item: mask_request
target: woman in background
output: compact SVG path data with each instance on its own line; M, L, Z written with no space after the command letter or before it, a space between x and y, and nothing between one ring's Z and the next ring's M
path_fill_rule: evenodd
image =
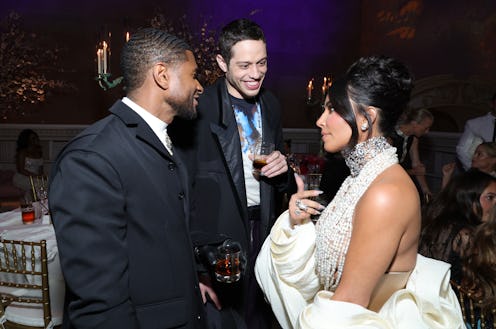
M43 176L43 156L39 138L37 133L30 129L23 129L18 136L15 159L16 157L16 172L13 178L13 184L24 191L26 195L31 195L33 190L31 183L33 179L36 183L36 179Z
M496 177L496 142L483 142L476 147L471 163L471 168L475 168L492 175ZM443 175L442 180L442 187L446 186L446 185L452 177L456 167L456 163L450 163L443 166L442 171Z
M454 177L430 204L426 207L423 222L423 227L420 242L419 251L422 255L450 263L451 267L451 277L456 282L460 282L462 265L462 259L466 256L472 242L474 229L488 218L490 210L496 203L496 178L488 174L475 169L471 169L466 172Z
M462 278L460 282L453 282L459 294L465 298L459 298L464 312L464 319L471 328L490 328L494 328L496 313L496 207L492 207L486 220L475 229L472 245L470 251L463 261L463 265Z

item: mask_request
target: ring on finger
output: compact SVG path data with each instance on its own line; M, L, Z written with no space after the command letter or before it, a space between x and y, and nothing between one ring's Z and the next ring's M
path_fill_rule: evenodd
M294 212L296 216L299 216L301 213L302 212L298 209L297 208Z
M298 199L297 199L295 203L295 204L300 210L305 211L308 209L308 206L303 203L302 200Z

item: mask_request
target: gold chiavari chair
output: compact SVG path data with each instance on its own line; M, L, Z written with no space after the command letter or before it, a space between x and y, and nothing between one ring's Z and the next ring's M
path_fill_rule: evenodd
M2 317L2 325L6 328L52 328L61 324L62 319L53 319L51 313L46 241L42 240L38 242L7 240L0 240L0 299L5 308Z
M453 281L450 282L455 291L459 300L462 311L464 321L468 329L496 329L496 322L494 321L496 317L496 305L493 305L488 308L482 305L481 301L474 298L471 293L467 291Z

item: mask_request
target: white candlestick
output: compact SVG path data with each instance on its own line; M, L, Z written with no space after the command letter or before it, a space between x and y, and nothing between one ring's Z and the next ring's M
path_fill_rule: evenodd
M105 74L107 73L108 65L108 60L107 58L108 48L107 44L104 40L103 45L103 73Z
M102 74L103 73L102 66L102 49L98 49L97 52L97 65L98 69L97 70L98 74Z

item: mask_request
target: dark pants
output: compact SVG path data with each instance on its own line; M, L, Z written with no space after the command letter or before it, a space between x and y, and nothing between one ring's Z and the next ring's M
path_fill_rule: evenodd
M246 269L240 281L236 283L223 284L221 283L214 283L214 289L220 298L223 305L223 309L219 312L212 303L208 302L206 306L207 320L210 329L271 329L279 327L273 325L276 321L269 304L265 301L263 293L258 285L254 272L255 262L264 240L260 233L260 214L259 207L250 207L249 212L251 235L251 244L246 256L247 260Z
M274 320L274 316L271 307L265 300L263 293L258 284L255 277L254 268L257 257L264 241L265 237L261 235L260 214L258 210L258 219L257 217L257 213L252 213L249 211L250 222L252 238L251 241L251 247L248 254L248 269L246 277L248 281L247 284L247 292L245 298L245 312L244 316L248 329L270 329Z

